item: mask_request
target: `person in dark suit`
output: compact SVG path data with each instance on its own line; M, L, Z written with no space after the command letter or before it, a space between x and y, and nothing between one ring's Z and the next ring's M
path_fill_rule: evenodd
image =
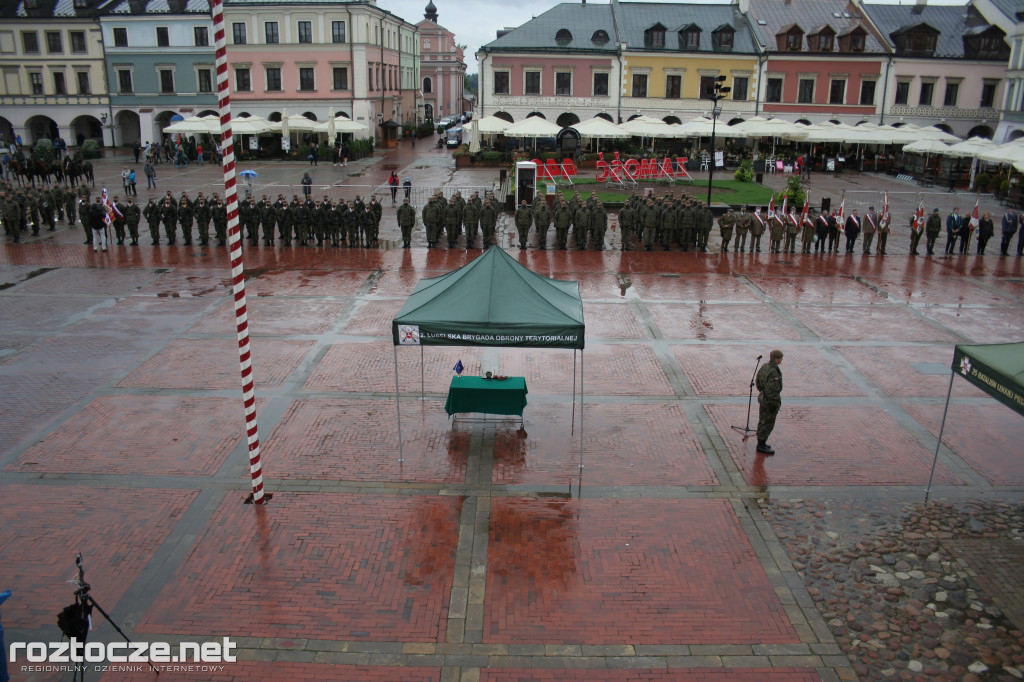
M846 244L846 254L854 254L855 244L861 230L860 218L857 210L853 210L847 219L845 224Z
M946 221L947 237L947 243L945 249L945 254L952 254L956 252L956 247L957 239L962 237L964 225L959 212L959 207L955 207L952 213L948 216Z

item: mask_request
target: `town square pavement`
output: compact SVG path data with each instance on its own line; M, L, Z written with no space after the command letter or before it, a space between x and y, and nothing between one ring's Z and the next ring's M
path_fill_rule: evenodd
M1022 567L1023 419L963 381L956 380L928 504L924 500L957 343L1011 342L1024 338L1024 259L998 255L908 257L905 220L895 220L888 256L619 251L614 221L606 251L508 251L543 276L579 281L587 326L586 351L457 347L398 350L404 462L399 459L391 321L418 280L457 269L482 253L477 249L428 250L419 225L410 250L401 249L390 196L381 195L385 208L380 249L246 246L244 259L266 506L245 505L250 490L228 253L222 246L148 246L119 246L94 254L76 225L0 247L0 588L14 591L0 611L8 642L58 642L56 614L72 600L75 553L81 553L93 596L130 637L143 642L234 641L238 660L215 670L166 671L159 680L655 680L764 682L890 679L1017 679L1024 675ZM403 142L399 148L342 167L265 161L239 165L258 171L252 192L293 195L303 172L311 171L317 197L373 194L393 169L417 187L417 201L434 188L492 189L497 169L455 171L448 153ZM460 359L470 375L488 369L527 378L526 423L449 421L443 406L453 367ZM974 195L926 191L889 176L848 172L811 178L812 196L879 206L886 189L901 217L925 199L929 208L973 207ZM785 352L783 405L767 459L743 433L755 360L775 348ZM217 166L159 167L155 194L223 190ZM120 195L121 154L96 161L97 183ZM12 663L13 680L70 680L70 672L25 669ZM88 670L87 679L156 679L150 672ZM119 635L96 614L90 641L118 641ZM510 250L514 228L508 215L499 222L498 246ZM986 196L981 210L1004 211Z

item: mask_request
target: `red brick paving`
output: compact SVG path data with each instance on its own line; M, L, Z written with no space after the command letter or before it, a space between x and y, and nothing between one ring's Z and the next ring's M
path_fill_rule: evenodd
M949 371L940 374L923 373L916 365L932 365L950 367L954 350L953 346L845 346L839 345L836 350L864 375L891 397L945 397L949 386ZM953 383L953 396L982 397L984 393L964 380Z
M912 312L902 307L873 305L869 306L793 306L792 313L823 340L844 341L894 341L957 342L956 338L923 320Z
M541 500L497 498L492 500L484 626L484 642L611 644L726 644L795 642L799 640L750 545L728 500Z
M593 682L673 682L820 682L821 678L812 668L679 668L667 670L655 669L602 670L598 669L483 669L480 676L480 682L539 682L547 680Z
M717 485L718 481L681 407L675 404L586 404L584 422L584 482L589 485ZM567 485L580 477L579 405L576 410L576 431L570 436L571 406L545 404L527 408L525 433L512 428L495 432L493 484Z
M234 338L214 339L173 339L159 352L119 382L117 386L124 388L134 387L215 390L239 388L241 383L238 349L238 343ZM251 340L254 379L257 388L278 388L284 383L314 345L314 341L290 340L257 337Z
M725 304L656 304L648 304L651 321L660 331L661 336L667 339L730 340L744 340L752 338L797 340L801 339L800 333L775 312L763 305Z
M961 335L971 343L1003 343L1021 341L1022 335L1021 308L972 308L950 307L931 307L924 311L927 316L944 326Z
M112 330L102 333L99 326L90 319L66 329L62 332L24 349L14 358L7 363L5 370L24 374L31 373L73 375L90 375L103 380L120 371L149 352L152 340L149 336L141 334L120 334Z
M18 334L8 334L0 333L0 364L7 362L10 358L14 357L16 352L31 345L39 341L44 337Z
M250 333L256 335L323 334L332 324L348 303L338 301L313 299L309 300L247 297L247 305ZM234 301L228 300L190 329L190 333L236 333Z
M330 346L303 388L308 391L385 392L393 395L395 388L395 348L389 335L387 339L348 342ZM423 348L423 367L425 392L447 394L456 361L461 359L466 368L465 374L479 375L481 348L432 346ZM401 347L397 349L400 392L420 392L421 366L420 348Z
M967 280L956 278L939 278L935 279L905 278L893 279L868 277L867 281L888 293L891 300L910 304L1011 305L1015 303L1013 298L1001 295Z
M168 670L160 673L159 680L185 680L189 682L250 682L254 680L280 680L290 682L301 682L309 680L317 680L343 682L440 682L440 668L383 666L336 665L277 661L238 661L233 663L215 664L224 666L223 672L179 673ZM150 680L154 677L151 673L109 673L101 678L105 681L124 680Z
M66 410L97 388L95 375L67 375L53 374L48 376L26 375L8 372L10 363L2 366L3 372L0 377L2 383L5 409L0 410L0 452L5 453L29 436L38 433L50 424Z
M264 444L265 475L270 478L326 480L463 482L469 453L471 430L458 426L453 428L439 400L404 402L402 406L402 428L405 462L400 465L394 400L307 399L294 402Z
M404 304L405 300L365 300L358 304L353 315L342 331L349 335L372 336L391 338L393 320Z
M634 343L610 344L597 342L586 344L584 387L588 394L661 396L675 395L651 347ZM526 376L528 390L567 396L571 401L572 389L572 351L561 349L531 349L503 348L501 352L501 371L511 376ZM581 389L577 381L577 392Z
M158 273L151 269L63 268L51 272L18 285L18 293L62 295L125 295L150 284L158 277Z
M698 274L675 276L667 276L655 274L631 274L630 279L637 295L645 301L667 300L753 302L758 300L757 295L738 278L728 274Z
M1020 447L1024 440L1024 420L1011 418L1015 416L1011 409L993 400L984 405L950 404L943 436L943 444L953 450L975 470L993 485L1024 485L1024 473L1020 465ZM905 410L937 437L942 417L943 405L903 405ZM953 384L967 382L959 378Z
M246 285L247 291L258 297L277 296L354 296L370 274L364 270L342 270L338 271L320 270L289 270L273 269L258 272L259 276L247 278Z
M444 635L462 498L454 497L403 497L332 494L279 494L265 507L242 504L242 495L227 495L180 568L162 590L137 628L137 632L200 635L220 632L243 633L248 636L300 638L329 636L338 640L396 641L439 641Z
M415 271L403 270L398 272L392 271L384 272L370 290L370 295L396 297L406 297L413 292L420 279L435 277L448 273L444 270L424 271Z
M831 279L804 276L790 277L768 277L752 276L750 281L774 300L786 303L815 304L825 304L844 303L867 304L885 302L884 298L870 288L853 279Z
M30 332L54 331L85 315L86 311L104 300L101 296L28 296L6 295L0 297L0 328Z
M7 470L58 473L73 473L196 476L209 476L217 471L245 433L240 399L149 396L100 396L62 423L58 428L20 456Z
M587 339L635 339L648 337L646 325L642 324L633 311L632 306L620 303L611 304L584 302L583 307Z
M680 366L699 396L748 396L758 354L766 357L770 349L739 345L703 344L699 345L676 345L672 350ZM784 344L778 344L773 347L780 349L791 362L784 362L785 379L784 385L786 396L858 396L864 393L840 372L832 359L816 348L788 346Z
M756 437L746 438L729 427L746 423L746 406L705 405L706 410L747 482L753 486L776 485L831 486L876 485L926 485L932 461L930 452L879 407L787 405L784 394L782 408L769 442L777 452L772 458L755 454ZM958 485L963 483L940 463L936 471L936 482L947 485ZM755 402L751 416L751 426L756 428L758 408Z
M142 287L138 292L144 294L155 294L161 297L194 297L223 295L231 292L232 282L229 271L221 271L213 270L209 272L179 269L161 274L151 283Z
M53 627L56 638L55 616L62 608L73 602L74 588L66 582L76 574L74 554L82 552L86 580L93 586L92 594L108 611L115 605L169 535L180 517L196 497L196 491L152 489L136 490L88 485L52 486L9 484L0 486L0 518L4 531L0 536L0 583L14 591L14 596L3 605L3 625L8 631L7 642L12 642L10 629Z

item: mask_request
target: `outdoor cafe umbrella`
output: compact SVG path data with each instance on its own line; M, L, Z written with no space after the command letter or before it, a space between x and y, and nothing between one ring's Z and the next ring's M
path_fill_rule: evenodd
M962 158L971 158L972 160L968 186L973 187L979 161L979 155L984 152L993 147L994 143L990 139L978 137L973 137L969 139L952 145L948 148L946 153L951 156Z
M174 123L164 128L162 132L169 134L205 133L212 134L217 134L220 130L220 121L218 116L214 115L208 115L200 117L190 117Z
M482 134L499 134L504 132L513 124L503 119L495 116L487 116L477 120L471 121L464 126L475 132Z
M324 132L331 133L332 124L334 128L334 133L354 133L367 132L369 128L365 125L354 121L343 115L339 115L322 122L315 122L312 130L316 132Z
M934 154L945 155L949 149L949 145L935 139L925 138L903 146L901 151L921 154L925 154L925 173L927 173L929 155Z
M533 116L520 121L509 126L504 132L506 137L540 138L543 137L555 137L563 128L538 116Z
M575 124L570 127L577 131L582 138L587 138L595 140L606 139L618 139L631 137L631 133L627 132L608 120L601 117L595 117Z
M238 135L257 135L270 130L270 122L264 118L259 116L252 116L248 117L233 118L231 123L233 134Z
M748 137L757 139L763 137L771 137L773 142L773 156L774 152L776 139L780 138L790 140L804 140L807 136L807 131L801 126L783 119L767 118L756 116L733 126L726 126L731 130L742 132Z

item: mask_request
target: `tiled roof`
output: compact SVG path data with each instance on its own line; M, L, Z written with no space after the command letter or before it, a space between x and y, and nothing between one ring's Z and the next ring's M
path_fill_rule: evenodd
M629 2L620 2L618 15L619 37L620 41L628 43L628 50L644 50L644 31L659 22L673 32L692 24L701 29L699 51L712 52L712 34L717 28L727 24L734 29L734 44L731 53L750 54L755 52L755 46L744 18L735 9L734 5L707 4ZM674 35L666 35L666 46L661 51L674 51L678 49L678 42Z
M885 53L889 50L876 36L858 10L845 0L753 0L750 4L749 16L754 29L758 33L760 42L771 52L776 52L776 34L784 27L797 23L809 33L809 27L819 27L826 23L833 28L837 35L844 35L858 25L863 26L867 34L865 38L865 53Z
M542 51L585 50L594 51L615 52L618 47L615 42L615 29L610 4L585 4L575 2L559 4L502 36L482 46L481 50L512 51L521 50ZM573 40L566 44L555 40L556 33L562 28L569 29ZM604 44L592 42L591 38L597 30L604 30L610 39Z
M939 31L934 56L951 58L964 57L964 47L963 36L983 31L990 26L976 13L969 13L967 6L913 5L867 4L865 9L882 34L888 37L899 30L925 24Z

